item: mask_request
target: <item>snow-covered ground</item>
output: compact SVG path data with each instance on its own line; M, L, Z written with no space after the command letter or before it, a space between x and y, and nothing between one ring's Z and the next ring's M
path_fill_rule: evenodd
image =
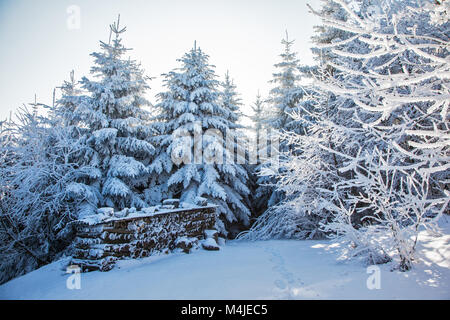
M67 290L66 281L70 275L65 272L62 261L53 263L0 286L0 299L7 299L450 299L450 224L443 224L445 236L435 237L424 230L421 234L421 243L419 247L420 261L415 264L413 270L405 273L391 270L391 265L380 265L380 289L369 290L366 283L369 276L365 267L355 261L351 262L338 261L337 247L328 241L305 241L281 240L250 242L230 241L218 251L209 251L199 250L192 254L174 254L137 260L121 261L112 271L81 274L81 289Z

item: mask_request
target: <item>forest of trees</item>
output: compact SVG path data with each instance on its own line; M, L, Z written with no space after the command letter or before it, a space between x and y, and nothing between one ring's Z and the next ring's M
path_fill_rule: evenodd
M315 65L302 65L287 31L281 42L279 61L275 62L270 94L266 97L257 94L251 106L253 126L247 129L241 125L243 103L239 97L239 88L228 73L222 78L217 75L208 55L196 44L178 60L178 68L164 74L164 91L159 93L155 105L146 99L150 79L144 73L139 63L129 58L125 30L119 20L110 26L111 36L108 42L100 42L100 50L90 55L95 59L90 74L76 81L73 71L60 88L60 96L51 107L37 102L19 109L13 119L0 121L0 284L70 254L70 245L74 235L70 222L95 214L98 208L111 207L118 210L151 206L171 197L195 205L205 200L217 206L218 218L216 228L223 237L253 240L288 238L301 240L331 237L343 242L343 256L361 259L368 264L384 263L396 259L399 270L408 271L413 265L419 229L432 228L442 214L448 214L450 171L450 134L448 110L450 102L449 1L377 0L323 0L309 7L310 12L322 19L313 36ZM243 139L243 135L258 137L253 144Z

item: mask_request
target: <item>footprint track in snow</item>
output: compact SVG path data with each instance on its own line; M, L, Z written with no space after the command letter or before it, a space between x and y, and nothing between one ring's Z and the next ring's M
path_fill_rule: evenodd
M285 265L285 261L281 254L277 251L272 248L269 247L264 250L271 255L269 260L275 265L271 268L280 275L282 279L276 279L274 282L275 287L279 290L276 291L282 291L282 296L278 297L281 299L292 299L292 287L299 283L303 284L300 278L295 279L294 274L287 269Z

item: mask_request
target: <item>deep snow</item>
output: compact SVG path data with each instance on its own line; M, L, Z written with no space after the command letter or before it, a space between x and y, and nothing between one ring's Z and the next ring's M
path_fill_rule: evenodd
M421 232L420 236L423 241L419 247L420 261L415 264L413 270L403 273L391 270L390 264L380 266L381 274L381 289L368 290L366 283L369 276L365 267L356 261L338 261L337 245L327 241L308 241L280 240L249 242L229 241L218 251L208 251L200 250L188 255L179 253L136 260L122 261L110 272L94 272L81 274L81 289L68 290L66 286L66 280L70 275L66 273L63 260L48 265L0 286L0 299L7 299L450 299L450 223L443 225L445 236L435 237L426 231Z

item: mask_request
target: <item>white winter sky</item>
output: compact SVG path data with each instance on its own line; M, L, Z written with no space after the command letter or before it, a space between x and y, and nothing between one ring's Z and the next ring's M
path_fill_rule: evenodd
M133 49L128 55L141 63L148 76L156 78L149 82L151 89L147 95L152 104L156 102L155 95L162 90L162 74L180 65L176 60L193 47L194 40L210 57L210 63L216 66L216 72L222 80L225 71L229 71L237 86L245 106L243 112L250 115L249 105L253 103L258 89L264 98L272 86L268 82L275 70L273 64L280 61L279 54L284 50L280 42L288 29L289 39L296 39L293 48L298 53L301 63L308 64L313 63L310 47L310 38L313 33L313 26L319 24L319 20L309 12L306 2L318 7L320 3L316 0L126 0L69 1L63 0L0 0L0 102L0 119L5 119L13 111L24 103L33 102L35 93L39 102L51 104L53 89L69 77L72 68L78 81L83 75L88 75L93 60L89 53L99 50L99 40L108 41L110 24L121 14L121 25L127 25L123 43ZM67 22L72 15L66 11L72 4L80 8L80 29L70 29Z

